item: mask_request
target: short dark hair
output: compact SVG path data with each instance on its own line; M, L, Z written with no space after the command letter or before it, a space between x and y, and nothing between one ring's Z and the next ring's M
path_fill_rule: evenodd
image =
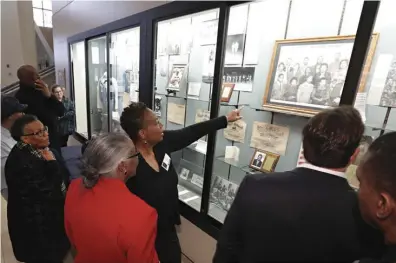
M142 127L144 119L144 114L148 108L147 107L144 102L132 102L128 107L124 108L120 118L120 122L121 126L125 132L126 132L133 142L136 142L138 139L138 133L141 128L142 130Z
M396 132L391 132L383 135L376 139L370 146L361 164L361 168L364 172L368 174L373 181L375 188L379 190L383 190L392 195L393 198L396 198Z
M325 168L343 168L347 166L351 157L359 145L364 131L364 125L358 111L350 106L342 106L337 108L323 111L311 118L303 130L303 146L305 159L310 163L317 166Z
M16 120L15 121L10 130L11 135L14 140L16 141L20 141L20 139L24 134L24 130L25 126L33 122L38 120L38 118L36 116L32 115L23 115L23 116L19 118Z
M61 88L61 86L57 84L55 84L51 86L51 90L53 93L56 88Z

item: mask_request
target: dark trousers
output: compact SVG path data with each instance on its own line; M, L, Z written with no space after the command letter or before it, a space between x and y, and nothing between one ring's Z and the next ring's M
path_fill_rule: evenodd
M60 135L59 138L60 147L66 147L67 145L68 140L69 136L70 135Z
M159 230L157 233L156 244L155 243L157 253L160 261L162 263L181 263L181 249L175 226L172 230L163 231Z

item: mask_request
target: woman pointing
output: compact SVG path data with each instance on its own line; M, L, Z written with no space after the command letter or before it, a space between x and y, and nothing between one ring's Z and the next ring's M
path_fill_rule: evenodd
M136 175L127 182L127 186L131 191L157 210L158 216L158 226L156 242L156 248L160 261L166 263L181 263L181 250L176 231L175 225L180 225L179 203L177 186L178 182L178 176L172 162L171 153L183 149L200 138L210 133L226 127L228 122L232 122L241 118L240 113L240 109L232 111L226 116L220 117L186 127L180 130L164 131L163 126L153 111L146 107L145 103L140 102L130 104L123 112L120 119L121 125L124 130L132 140L141 156L139 156L139 164L137 168Z

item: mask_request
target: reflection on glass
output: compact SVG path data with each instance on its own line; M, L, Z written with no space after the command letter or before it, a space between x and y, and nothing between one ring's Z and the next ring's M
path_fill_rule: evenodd
M89 77L88 81L89 85L90 105L90 112L91 136L93 136L108 132L108 107L109 99L107 90L110 86L110 105L115 104L115 93L117 89L115 88L116 84L111 81L108 86L107 65L105 61L106 37L102 37L94 39L88 41L88 67Z
M88 119L87 117L86 88L86 82L85 59L85 46L83 41L71 45L71 58L73 79L72 81L74 89L74 94L76 117L76 132L88 139L88 127L87 123Z
M223 73L222 80L229 87L233 87L229 101L221 103L218 116L224 115L231 110L246 105L242 111L243 119L251 133L255 122L268 123L271 118L270 112L261 110L264 102L267 108L272 105L271 109L294 115L308 111L307 105L314 105L318 110L338 104L345 79L354 39L340 36L344 32L355 35L362 7L350 4L361 1L325 0L321 1L307 0L269 0L267 1L257 1L231 7L228 22ZM249 167L257 145L251 146L251 136L246 136L243 141L227 138L224 132L217 132L208 214L219 222L223 222L232 204L239 185L247 174L252 172ZM292 170L295 166L295 159L299 152L299 148L292 145L300 145L301 137L291 134L286 139L287 149L277 153L284 155L274 171ZM293 122L293 129L301 129L305 120L301 118L301 122ZM269 145L259 145L269 152L280 150ZM272 120L276 124L283 115L277 114ZM238 154L231 154L236 146ZM318 37L325 37L320 43Z
M111 128L112 131L122 131L119 121L123 110L126 107L132 102L137 102L139 95L139 74L140 28L138 27L111 34L110 64L111 70L110 83L115 93L114 103L110 105L112 119Z
M156 24L157 28L154 77L155 81L154 111L168 130L179 129L209 119L211 94L213 89L213 79L216 50L218 22L218 9L162 21ZM179 175L179 199L199 212L201 207L203 181L207 144L204 136L185 149L172 154L172 161Z

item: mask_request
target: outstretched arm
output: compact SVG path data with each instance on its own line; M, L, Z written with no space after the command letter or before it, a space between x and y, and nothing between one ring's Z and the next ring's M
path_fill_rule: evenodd
M230 112L227 116L223 116L189 126L182 129L169 131L164 131L164 141L168 146L169 153L180 150L186 147L195 141L204 136L210 133L218 130L227 127L228 122L232 122L241 119L240 112L242 108Z

